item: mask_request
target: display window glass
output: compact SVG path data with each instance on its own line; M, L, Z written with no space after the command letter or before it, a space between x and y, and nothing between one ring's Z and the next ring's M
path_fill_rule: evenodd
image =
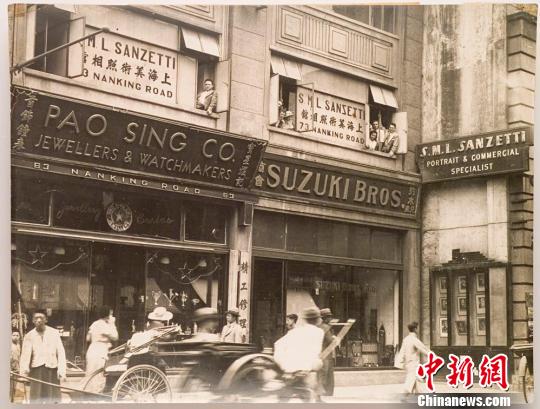
M12 325L25 333L33 328L32 315L35 310L45 310L48 321L47 325L58 330L66 351L66 355L71 367L83 367L86 348L86 330L88 326L87 316L90 295L89 274L89 264L90 250L87 243L71 240L47 239L29 236L15 236L12 242L12 282L18 293L16 298L12 300Z
M169 202L148 196L142 197L138 195L126 192L78 188L71 186L56 188L54 194L53 225L60 227L137 235L158 238L165 238L180 239L180 209Z
M357 320L336 351L335 365L339 367L361 368L392 367L394 356L400 337L399 331L400 275L397 270L375 269L336 264L295 261L284 261L256 258L254 266L254 305L252 315L254 342L262 342L265 347L272 347L274 343L287 329L285 325L285 317L291 313L300 316L303 309L314 305L320 308L330 308L338 322L344 322L351 318ZM297 325L303 324L300 317Z
M222 206L209 205L193 202L187 202L183 203L185 215L185 236L186 240L216 243L225 243L226 239L226 221L229 216L229 212L227 208Z
M491 345L488 336L490 325L489 296L489 269L465 269L448 272L441 272L434 274L432 292L432 341L435 346L486 346ZM505 334L506 317L500 317L500 322L497 326Z
M13 221L42 224L49 224L49 216L48 211L49 207L50 193L48 186L39 179L32 183L27 183L27 179L22 179L18 177L13 177L11 187L12 187L11 194L12 201L11 210L11 218Z
M146 284L146 313L150 312L157 307L166 307L168 311L173 313L172 323L180 324L183 331L192 333L195 327L192 319L194 310L204 307L211 307L220 310L223 304L224 290L224 283L227 267L227 260L224 255L179 251L161 251L148 251L146 264L148 268Z

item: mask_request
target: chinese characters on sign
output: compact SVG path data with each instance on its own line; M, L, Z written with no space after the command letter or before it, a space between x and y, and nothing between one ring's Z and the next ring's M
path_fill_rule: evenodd
M203 182L215 186L248 190L261 159L266 143L259 140L187 125L180 123L88 105L66 99L25 91L15 87L12 111L12 147L14 151L37 155L51 159L59 159L67 163L85 164L96 166L92 171L98 171L98 167L107 166L111 171L120 170L130 172L129 178L146 180L153 175L180 178L192 182ZM178 180L166 185L174 185Z
M532 128L518 128L448 140L417 145L416 150L416 159L422 175L423 182L430 182L471 177L527 171L529 167L529 149L533 136Z
M243 333L247 340L249 337L249 329L247 324L249 319L250 310L249 307L250 285L249 257L249 253L245 251L240 251L240 262L238 266L238 295L239 323L242 328Z
M486 355L483 356L478 368L479 385L484 388L490 387L497 384L501 390L505 391L509 389L508 376L508 357L503 354L499 354L491 358ZM474 363L470 356L457 356L451 353L449 356L450 361L447 366L450 372L446 377L447 385L457 388L461 382L466 390L473 385ZM421 379L425 379L429 392L434 392L434 382L433 378L444 365L444 359L430 351L427 362L417 367L417 376Z
M364 149L365 127L365 105L360 103L355 102L317 92L312 95L312 90L301 87L297 87L296 120L296 130L300 132L312 133L319 140L354 149Z
M338 207L351 207L374 211L382 211L396 215L416 216L417 212L419 193L419 184L412 182L406 182L377 178L372 175L354 171L346 172L342 169L324 165L312 166L315 164L269 154L265 154L254 180L256 189L297 198L302 201L311 200Z
M87 40L83 57L83 76L77 79L95 86L98 83L112 90L116 93L146 100L150 100L170 104L176 104L177 68L177 54L168 50L113 34L106 34L102 33Z

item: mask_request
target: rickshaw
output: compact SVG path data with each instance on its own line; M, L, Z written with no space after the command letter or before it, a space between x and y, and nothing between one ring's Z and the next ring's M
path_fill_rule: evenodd
M202 398L206 401L248 401L275 396L281 401L296 399L307 402L313 401L318 397L316 392L303 385L301 379L306 373L284 374L270 354L262 352L262 348L254 344L246 344L219 342L194 342L187 336L180 333L178 326L167 326L154 329L155 333L148 341L133 347L129 342L110 351L104 368L98 370L83 379L79 388L60 386L62 390L70 395L72 401L100 401L148 403L188 402ZM351 319L345 323L339 324L342 328L331 344L320 354L322 360L331 353L343 338L355 321ZM12 373L12 376L32 380Z
M182 395L208 393L219 396L235 393L247 394L250 390L254 391L261 388L265 371L279 371L271 355L261 353L261 349L257 345L216 342L191 342L185 336L178 334L177 327L158 327L159 334L147 342L134 348L126 344L112 350L104 368L93 373L82 382L82 389L86 392L96 393L109 396L113 402L171 402L174 396L175 400L182 400ZM222 380L227 383L226 388Z

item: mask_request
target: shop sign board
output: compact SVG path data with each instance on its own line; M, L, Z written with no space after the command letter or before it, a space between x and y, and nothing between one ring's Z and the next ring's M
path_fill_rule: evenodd
M274 196L281 196L306 202L314 202L329 206L361 210L369 212L402 216L416 217L418 208L419 193L419 183L381 177L376 175L329 166L316 164L271 154L265 154L263 160L260 164L258 173L255 177L255 188L270 193Z
M87 40L84 45L83 60L83 75L76 79L93 87L105 88L116 94L173 105L177 104L178 56L175 52L112 33L101 33Z
M360 149L364 149L365 127L365 105L360 103L333 96L303 87L297 87L296 100L296 131L303 132L314 136L319 140L328 143L336 144L347 148Z
M447 140L421 144L416 146L416 158L424 183L508 173L529 171L529 146L533 138L533 129L529 127L505 129L504 130Z
M42 158L70 163L94 165L95 169L127 172L142 179L154 175L242 191L249 189L266 145L264 141L223 132L152 117L124 112L47 95L14 87L12 102L12 152L16 154L38 155Z

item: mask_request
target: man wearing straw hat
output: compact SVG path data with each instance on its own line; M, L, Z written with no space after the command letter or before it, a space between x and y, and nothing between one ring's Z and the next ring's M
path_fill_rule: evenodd
M173 314L164 307L156 307L148 316L148 321L146 330L142 332L138 332L132 335L131 339L127 342L128 348L136 348L149 342L154 338L160 335L160 333L157 328L163 327L173 318ZM148 346L133 353L135 355L141 355L146 353L150 350Z
M222 342L239 343L243 343L243 334L242 327L238 324L239 310L236 308L232 308L225 313L225 316L227 324L223 327L220 338Z
M316 307L312 307L302 310L303 325L299 325L292 329L275 343L274 348L274 357L276 362L287 375L294 375L298 373L305 373L303 380L304 384L315 391L318 389L317 372L322 366L320 355L322 351L322 347L324 334L323 330L318 327L321 321L321 315L320 310Z

